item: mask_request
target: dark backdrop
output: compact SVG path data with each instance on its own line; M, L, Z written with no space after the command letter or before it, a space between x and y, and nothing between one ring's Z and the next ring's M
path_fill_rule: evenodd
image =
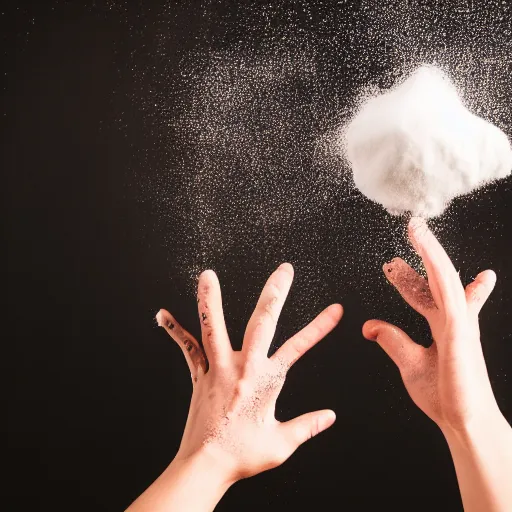
M178 348L155 326L153 315L164 306L198 336L193 276L209 266L219 273L233 346L239 348L247 319L266 278L281 261L293 262L297 276L276 336L274 348L331 302L342 301L346 310L341 325L292 369L278 404L278 418L284 420L311 409L333 408L339 417L334 427L305 445L284 466L233 486L219 505L218 510L287 510L307 506L353 510L461 510L455 475L446 444L437 428L409 401L396 369L379 347L363 339L359 331L364 320L376 316L399 323L424 344L429 342L425 325L387 287L379 266L397 253L412 257L403 235L404 220L393 218L352 190L335 157L314 158L318 140L346 120L365 86L389 86L398 76L421 62L437 63L452 73L470 105L509 133L511 19L507 2L219 2L90 2L17 2L2 10L3 64L2 150L5 264L3 366L6 413L4 421L8 446L2 508L6 510L122 510L150 484L176 454L192 393L188 371ZM498 286L482 314L483 345L493 386L502 412L512 420L510 310L512 181L508 180L457 202L433 225L466 282L487 266L498 271ZM232 89L248 100L225 108L224 97ZM261 85L269 71L286 68L286 78Z

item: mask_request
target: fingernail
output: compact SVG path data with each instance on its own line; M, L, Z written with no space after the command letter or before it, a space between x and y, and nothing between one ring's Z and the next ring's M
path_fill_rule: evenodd
M374 328L375 329L370 329L369 331L365 332L365 338L369 340L370 341L377 341L378 333L378 329Z
M278 268L278 270L283 270L291 274L293 273L293 267L290 263L284 262L286 263L282 263Z
M425 225L426 224L424 219L420 217L412 217L409 222L409 227L414 230Z
M162 310L159 310L156 315L155 317L157 324L159 327L163 327L164 326L163 315Z
M330 411L326 411L321 417L319 421L320 430L322 431L325 430L333 425L336 419L336 414L331 409Z

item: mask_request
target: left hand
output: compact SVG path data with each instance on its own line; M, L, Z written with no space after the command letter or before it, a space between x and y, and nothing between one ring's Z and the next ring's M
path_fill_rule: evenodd
M231 346L224 320L219 282L215 273L209 269L200 275L198 287L198 306L204 350L196 339L181 327L169 312L162 310L157 314L157 321L182 348L191 372L193 384L193 393L187 422L181 444L175 460L186 460L205 453L229 484L280 465L304 442L331 426L336 419L332 410L312 412L283 423L275 419L275 405L289 369L300 357L333 329L342 317L343 310L340 304L330 305L309 324L285 343L269 358L267 354L274 335L278 318L293 280L293 267L285 262L268 279L246 330L241 351L234 351Z

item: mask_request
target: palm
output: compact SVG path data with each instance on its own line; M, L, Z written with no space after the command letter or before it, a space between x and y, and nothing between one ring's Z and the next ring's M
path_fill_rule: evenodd
M464 290L457 273L445 252L423 222L415 220L410 223L409 235L412 243L424 262L428 276L428 281L418 274L404 261L398 258L383 267L389 281L395 286L407 303L426 318L431 329L433 344L427 349L413 342L406 333L396 327L381 321L368 321L362 331L367 338L376 340L395 362L399 368L408 392L415 403L432 419L440 425L448 425L457 428L480 410L484 403L493 403L489 399L492 393L487 375L479 338L478 314L494 285L495 277L492 271L483 272Z

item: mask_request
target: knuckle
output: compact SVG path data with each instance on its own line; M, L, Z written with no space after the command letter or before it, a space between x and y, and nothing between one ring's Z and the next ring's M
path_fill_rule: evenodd
M276 378L282 380L280 381L284 383L288 372L291 366L290 357L286 357L281 353L272 358L272 360L274 363L274 370Z
M276 301L273 297L271 300L264 305L263 312L269 316L273 316L274 310L274 306Z
M264 323L268 320L274 321L276 320L275 305L277 301L277 297L274 296L267 302L262 306L260 318L258 323Z
M251 383L248 379L244 378L241 378L236 384L234 389L234 393L235 397L240 398L246 397L250 395L251 393L252 387Z
M254 355L246 360L243 365L243 370L242 374L245 379L250 378L257 374L259 363L258 357Z
M272 321L272 322L276 321L276 316L272 304L271 306L270 304L266 306L264 310L264 317Z
M314 421L310 432L311 435L310 438L314 437L319 434L320 430L321 432L320 420L320 416L317 416Z
M279 286L274 282L272 282L272 281L268 283L268 290L271 294L273 296L277 298L281 295L281 290Z
M305 351L309 344L308 339L304 337L296 337L291 344L291 348L292 348L294 355L298 356L302 355L304 351Z
M183 339L182 337L182 344L185 349L187 352L192 354L193 353L197 350L197 348L194 342L188 337L184 337Z

